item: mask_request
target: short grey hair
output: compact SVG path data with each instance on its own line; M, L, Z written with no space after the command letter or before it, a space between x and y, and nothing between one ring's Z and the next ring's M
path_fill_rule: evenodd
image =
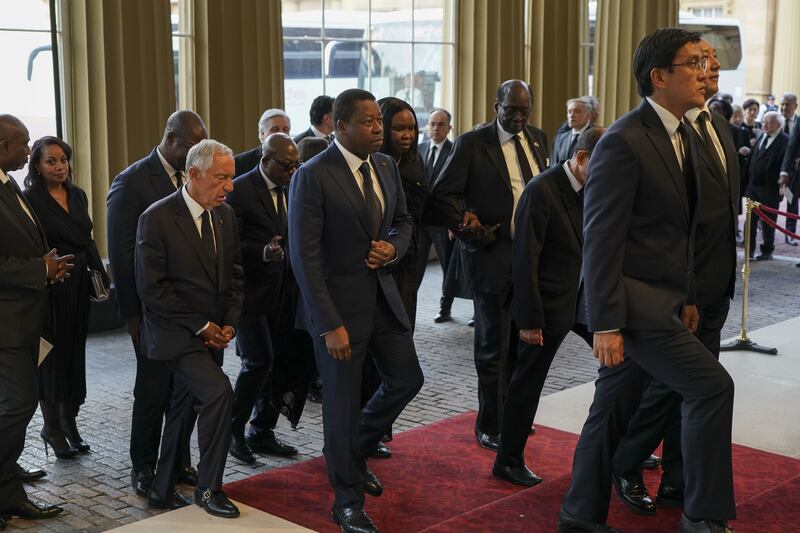
M781 130L785 124L785 120L783 116L780 112L775 111L771 111L765 113L762 118L762 122L765 122L769 118L773 118L777 119L780 124Z
M595 96L591 95L580 96L580 100L584 101L590 106L592 111L596 111L600 108L600 103L599 99Z
M258 128L259 140L261 140L261 133L265 130L270 119L276 116L280 116L285 117L290 124L291 124L289 117L285 111L281 109L275 108L270 108L263 112L259 120L258 124Z
M798 96L794 93L784 93L783 95L783 99L791 100L792 101L796 104L798 103Z
M568 107L572 104L580 104L584 106L584 108L590 112L594 109L591 103L590 103L586 101L582 98L572 98L568 100L567 99L566 106Z
M204 139L190 148L187 155L186 162L186 171L188 172L190 168L195 168L203 174L212 166L215 155L219 154L232 156L234 155L231 149L225 145L213 139Z

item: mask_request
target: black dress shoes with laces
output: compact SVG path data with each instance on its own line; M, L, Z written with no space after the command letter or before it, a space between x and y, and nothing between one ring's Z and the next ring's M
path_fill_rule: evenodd
M364 490L369 496L378 497L383 493L383 488L381 483L377 477L368 467L365 460L361 459L356 461L356 466L361 473L364 481Z
M619 530L610 527L605 524L597 524L588 522L569 513L562 508L559 514L559 519L557 529L558 533L620 533Z
M194 500L195 504L203 508L209 514L224 518L237 518L240 514L239 509L227 497L223 491L214 491L197 487L194 493Z
M648 494L645 485L641 479L627 478L619 476L614 476L613 481L619 496L623 503L630 509L636 513L646 515L653 515L656 511L656 507L653 501Z
M378 444L376 449L370 456L375 458L384 459L388 459L392 457L392 451L382 442Z
M267 431L257 438L252 438L248 437L246 440L247 444L252 451L256 453L271 455L282 457L292 457L298 454L297 449L283 442L276 437L272 431Z
M51 518L63 512L63 508L53 505L39 505L29 500L25 500L16 505L0 509L0 515L7 517L15 516L17 517L34 520Z
M533 473L528 467L524 465L520 467L511 467L499 464L495 461L492 470L493 475L498 478L505 480L517 485L528 487L534 486L542 482L542 478Z
M231 456L246 464L255 464L256 459L243 437L233 437L231 441L229 452Z
M375 525L366 513L362 509L347 507L338 509L334 507L331 513L332 520L340 527L342 532L347 533L379 533L379 529Z
M154 477L153 469L148 467L138 472L132 469L131 472L131 485L137 495L147 497L151 487Z
M646 459L642 462L642 468L648 470L654 470L660 467L662 463L661 457L654 455L650 455L650 457Z
M175 488L169 497L164 498L155 493L155 491L151 490L148 500L148 506L153 508L173 510L188 506L193 503L191 499Z
M682 489L662 480L657 493L656 502L659 505L674 507L679 507L683 506L684 496Z
M479 445L484 448L489 449L496 452L499 448L500 444L500 439L499 435L490 435L479 431L475 431L476 439Z
M191 486L197 486L198 481L198 477L197 470L193 466L189 465L180 470L177 476L177 482L180 483Z
M14 469L14 475L21 481L27 483L43 478L47 475L45 471L38 468L29 470L25 469L20 465L16 462Z
M679 533L735 533L735 530L726 523L728 522L709 520L692 521L683 513L679 527Z

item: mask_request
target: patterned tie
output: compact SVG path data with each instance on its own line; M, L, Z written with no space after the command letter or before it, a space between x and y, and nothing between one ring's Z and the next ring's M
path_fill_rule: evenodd
M373 186L371 176L369 163L365 162L358 168L363 180L363 188L369 224L369 229L372 236L377 239L382 219L381 207Z
M524 183L527 184L533 176L533 173L519 137L518 135L514 135L512 138L514 142L517 158Z

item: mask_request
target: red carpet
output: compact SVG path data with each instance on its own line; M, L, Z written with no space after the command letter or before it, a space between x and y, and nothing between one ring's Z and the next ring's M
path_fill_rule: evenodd
M529 442L526 454L527 464L545 480L540 485L527 489L496 480L490 475L494 454L477 446L473 437L474 413L467 413L397 435L391 445L395 457L388 460L370 460L370 466L384 485L385 493L379 498L367 497L366 509L383 532L427 531L432 532L503 531L554 532L562 498L568 486L573 451L578 435L540 426ZM742 446L734 445L735 487L739 519L732 524L739 533L780 533L789 531L787 524L800 523L800 461ZM322 457L274 470L225 486L230 497L266 512L318 531L338 531L328 517L333 498L327 479ZM627 532L675 532L680 515L680 509L662 509L653 517L642 517L629 512L613 494L609 523ZM658 486L658 473L647 472L646 484L653 492Z

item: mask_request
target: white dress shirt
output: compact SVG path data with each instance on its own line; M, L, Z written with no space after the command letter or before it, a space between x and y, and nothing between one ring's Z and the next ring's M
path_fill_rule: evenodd
M678 132L678 128L680 124L680 120L668 110L649 97L646 97L647 102L654 108L666 130L672 144L680 168L683 169L683 163L684 155L682 139Z
M274 208L278 214L278 196L279 192L277 189L278 186L267 177L263 170L262 166L259 164L258 168L261 175L267 185ZM266 245L262 252L262 258L264 262L272 262L268 253L268 245ZM284 209L288 217L288 206L284 197Z
M434 147L437 149L433 155L434 157L432 162L432 166L435 167L441 153L443 146L447 139L445 139L439 143L435 143L431 140L427 155L429 158ZM427 166L427 158L425 163Z
M568 178L571 188L577 193L579 193L583 187L576 177L574 175L569 167L568 161L565 161L562 166Z
M378 199L382 214L385 212L383 191L377 178L376 172L370 157L365 161L349 151L340 143L338 139L335 139L334 142L343 155L347 164L350 169L359 190L364 194L364 190L363 179L359 169L364 162L369 163L371 181L373 185L373 189Z
M194 200L188 192L185 186L181 191L182 196L193 218L193 221L202 240L202 216L206 209ZM216 242L214 238L214 232L213 215L210 211L209 213L211 224L212 241L214 245L215 252L216 250Z
M700 136L704 138L701 128L703 123L705 124L705 130L708 137L712 142L723 169L727 172L727 164L723 148L720 140L711 121L710 112L706 103L703 108L694 108L686 112L685 116ZM708 119L702 122L698 120L702 111L708 112Z
M497 126L498 136L509 174L512 189L513 201L513 207L511 217L511 227L510 229L512 237L514 233L514 219L519 200L524 189L525 185L522 175L512 134L505 131L498 121ZM534 177L541 172L536 162L523 131L515 135L520 139L523 150L525 154Z
M158 148L155 149L163 167L170 179L173 185L176 189L180 188L181 183L179 183L177 176L178 170L171 166L163 156ZM182 172L180 173L184 176L182 181L185 181L186 177L184 173Z

